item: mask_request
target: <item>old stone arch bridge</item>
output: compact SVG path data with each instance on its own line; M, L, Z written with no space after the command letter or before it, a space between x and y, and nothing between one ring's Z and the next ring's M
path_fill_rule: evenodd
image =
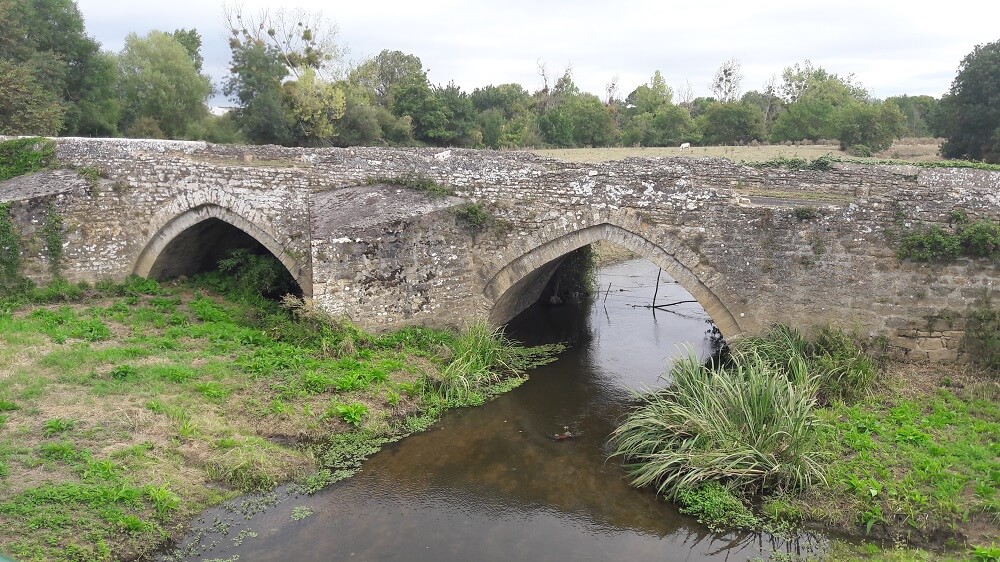
M630 159L598 164L568 163L519 152L392 148L297 149L213 145L195 142L79 139L56 139L60 168L0 183L0 201L8 202L20 237L26 274L42 282L50 274L41 234L46 214L59 213L64 227L63 275L71 280L122 279L132 273L162 278L192 273L233 247L258 243L279 258L309 297L327 311L376 330L414 323L457 325L479 316L501 325L536 299L564 254L593 242L606 239L653 261L697 298L727 338L758 333L774 322L803 327L832 323L886 337L900 354L917 359L946 360L956 358L965 320L979 297L1000 297L1000 274L994 261L969 260L947 265L900 262L895 255L899 236L920 224L946 223L955 209L972 216L1000 218L1000 173L977 170L835 163L827 171L749 167L718 159ZM429 178L454 191L455 196L438 196L393 184L412 177ZM485 211L478 226L469 222L468 204Z

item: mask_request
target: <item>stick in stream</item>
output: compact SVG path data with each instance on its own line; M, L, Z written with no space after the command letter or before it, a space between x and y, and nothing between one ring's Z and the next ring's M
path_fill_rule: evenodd
M609 285L607 290L606 291L605 296L603 302L607 303L606 302L606 300L611 287L611 283L609 281Z
M662 271L662 269L658 269L658 272L656 281L656 285L654 291L653 299L652 304L652 308L656 308L656 299L658 291L660 278Z

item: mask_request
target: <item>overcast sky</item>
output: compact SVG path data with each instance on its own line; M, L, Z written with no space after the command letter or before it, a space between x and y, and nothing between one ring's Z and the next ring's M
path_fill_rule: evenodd
M768 1L516 0L465 2L453 0L359 1L301 0L285 1L245 0L241 5L247 14L266 8L300 8L321 14L336 25L340 44L347 48L347 62L355 63L388 48L419 56L434 85L453 81L468 92L484 85L516 82L533 92L542 86L537 64L544 63L554 80L571 64L575 82L581 89L605 98L605 87L616 76L621 97L648 80L659 69L675 92L689 84L695 96L709 95L709 83L719 65L732 57L742 62L743 91L757 89L786 67L806 60L842 77L851 74L877 98L903 94L941 96L949 87L961 60L977 45L1000 40L1000 3L993 0L959 0L922 4L912 1L842 0L838 2ZM89 34L107 50L120 51L126 34L194 27L202 34L205 69L218 85L228 72L229 55L223 13L227 0L173 0L163 1L77 0ZM220 96L212 104L226 104Z

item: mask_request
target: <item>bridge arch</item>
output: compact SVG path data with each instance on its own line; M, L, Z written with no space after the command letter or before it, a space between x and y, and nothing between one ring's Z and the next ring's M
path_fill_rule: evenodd
M579 248L601 240L606 240L627 249L659 266L692 295L696 298L715 323L725 338L734 340L745 331L740 322L721 298L688 267L661 246L630 230L606 222L560 235L547 241L511 260L494 275L485 286L484 295L491 304L489 319L492 324L506 323L532 303L517 300L519 293L535 285L537 290L558 266L562 257Z
M295 259L266 231L232 210L216 204L206 203L187 210L169 220L158 229L140 253L133 267L133 273L143 277L170 277L172 273L187 273L184 266L176 264L178 260L191 260L206 254L211 247L211 243L205 244L201 238L224 232L230 240L241 236L259 244L278 259L290 273L306 296L312 296L311 282L302 265Z

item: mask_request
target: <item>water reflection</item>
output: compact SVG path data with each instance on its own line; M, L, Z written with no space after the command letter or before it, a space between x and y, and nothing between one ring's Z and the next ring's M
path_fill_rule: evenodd
M771 549L756 534L715 534L682 516L648 491L630 488L616 462L608 460L607 436L632 402L636 390L661 385L666 362L689 347L705 358L711 353L707 317L698 304L682 304L665 311L642 307L651 304L657 268L646 261L633 261L600 271L601 293L587 305L532 308L510 325L510 334L530 344L564 341L573 345L557 363L535 370L525 385L483 407L451 413L431 430L396 443L369 460L360 474L311 497L290 497L246 523L256 536L236 542L232 533L213 536L217 544L208 554L222 558L238 555L244 560L638 560L743 560ZM656 294L659 302L690 300L689 294L665 278ZM293 509L312 509L312 516L293 522ZM568 429L575 437L558 441L551 437ZM209 522L222 512L208 513Z

